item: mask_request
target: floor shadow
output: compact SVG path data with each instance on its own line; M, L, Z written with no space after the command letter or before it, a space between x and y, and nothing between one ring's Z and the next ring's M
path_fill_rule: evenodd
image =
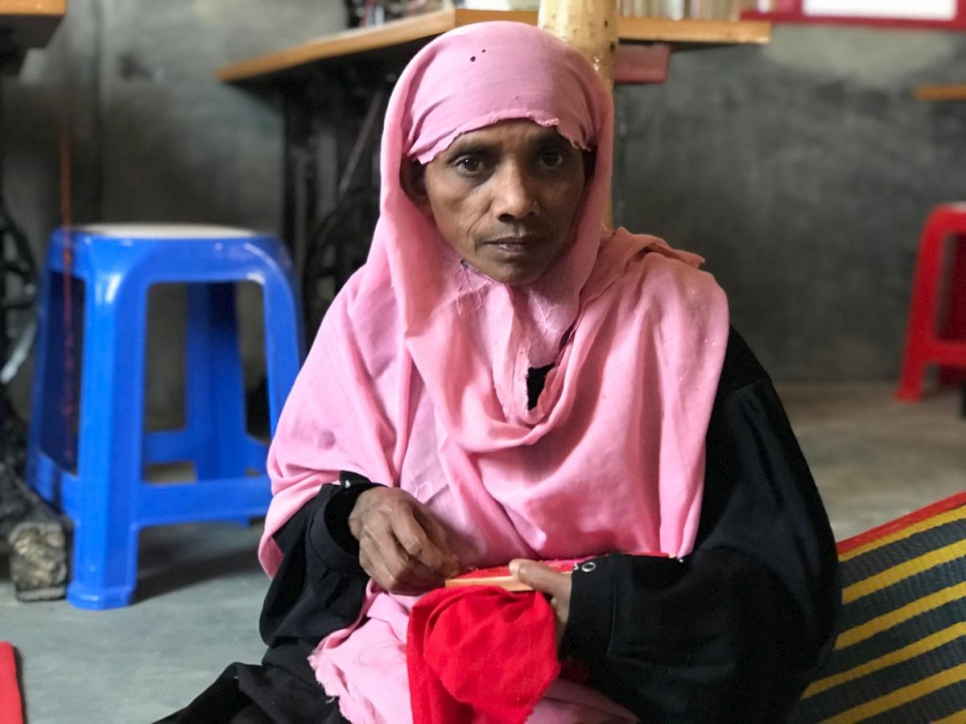
M256 549L244 551L238 551L210 558L197 559L186 563L174 562L164 569L139 577L135 594L135 602L142 602L205 582L216 578L258 573L261 569L257 556Z
M135 596L136 601L141 602L213 579L258 573L261 569L257 556L257 547L260 536L260 526L247 527L225 523L213 523L150 529L142 534L139 561L139 574Z

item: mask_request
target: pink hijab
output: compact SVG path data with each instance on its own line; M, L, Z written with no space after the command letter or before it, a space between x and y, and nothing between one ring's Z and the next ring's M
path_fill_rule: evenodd
M672 250L659 239L606 230L602 223L612 173L613 109L611 97L582 56L549 35L521 23L497 22L468 26L445 34L423 49L401 75L389 104L382 146L381 212L368 261L336 297L286 404L268 459L274 494L259 555L270 575L281 560L272 535L325 484L335 482L343 469L406 490L430 507L448 529L462 563L476 567L505 564L510 558L571 558L613 552L660 551L679 558L692 550L698 522L704 469L704 441L728 334L728 304L712 277L696 269L700 258ZM398 178L406 156L427 164L459 135L508 119L527 119L556 129L578 147L597 150L597 162L573 228L574 245L537 283L522 291L508 288L463 265L429 219L407 198ZM387 594L372 584L358 624L324 639L310 660L320 681L352 722L409 722L405 656L406 623L414 599ZM541 703L531 721L608 721L627 713L590 690L560 681ZM553 364L535 408L528 409L527 370Z

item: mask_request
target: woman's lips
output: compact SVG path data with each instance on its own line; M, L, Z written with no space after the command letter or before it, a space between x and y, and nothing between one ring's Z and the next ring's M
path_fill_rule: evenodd
M492 247L507 255L516 256L521 256L526 254L532 252L539 242L539 238L534 236L528 236L526 237L505 237L485 242L486 246Z

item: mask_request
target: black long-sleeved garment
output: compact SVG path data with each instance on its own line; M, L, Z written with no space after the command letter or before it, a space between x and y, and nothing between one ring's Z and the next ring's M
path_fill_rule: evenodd
M834 541L821 500L770 380L740 336L732 330L707 436L707 459L701 520L694 552L683 560L612 554L594 559L574 571L570 614L561 649L562 657L583 661L590 673L590 685L637 714L645 722L723 722L776 724L785 718L833 640L840 597ZM358 545L348 531L347 520L358 495L374 484L356 475L344 474L341 486L327 486L275 535L285 558L271 585L261 617L261 633L269 648L261 666L231 665L219 680L186 709L163 721L188 722L274 722L291 724L343 721L336 704L317 684L306 658L323 637L355 621L368 579L358 563Z

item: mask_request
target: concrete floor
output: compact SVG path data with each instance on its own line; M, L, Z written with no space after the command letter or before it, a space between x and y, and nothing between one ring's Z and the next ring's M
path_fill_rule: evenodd
M19 649L29 724L146 724L184 705L213 680L232 660L257 661L264 649L257 635L257 618L267 582L254 557L260 531L224 524L149 530L143 535L138 602L128 608L103 612L81 611L62 601L26 604L16 603L7 570L0 570L0 640L9 640ZM941 394L914 406L893 403L891 385L781 385L780 391L825 500L838 539L844 538L966 488L966 421L958 416L959 401L955 394Z

